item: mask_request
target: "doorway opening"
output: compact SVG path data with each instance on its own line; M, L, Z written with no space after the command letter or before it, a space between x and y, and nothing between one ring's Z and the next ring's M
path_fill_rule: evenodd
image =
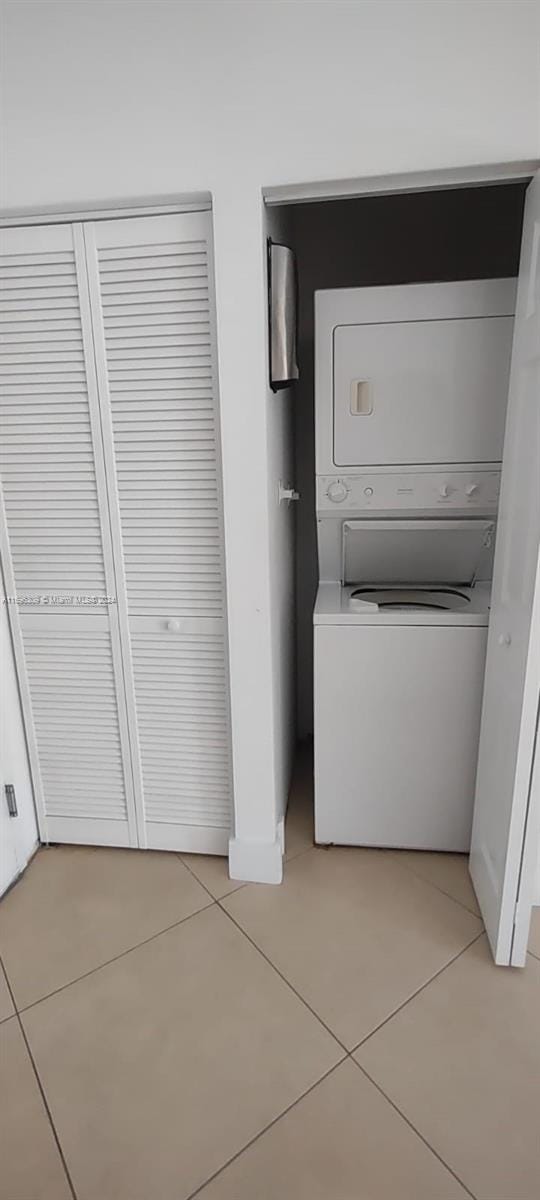
M359 196L342 199L300 199L271 205L272 220L278 225L280 238L296 252L298 275L298 355L300 378L289 395L293 412L291 436L294 449L294 484L301 497L295 508L295 603L294 622L296 642L295 673L297 743L300 752L295 791L301 795L303 806L309 805L313 727L313 610L319 577L317 546L315 481L315 346L314 295L321 290L516 278L519 272L524 210L530 176L499 181L495 179L470 186L427 186L425 190ZM295 824L290 812L289 824Z
M309 202L280 206L289 242L297 254L298 282L298 351L300 378L293 391L295 482L301 498L296 507L296 680L298 741L313 737L312 617L318 578L315 505L314 335L314 293L326 289L514 277L518 274L526 182L416 193Z

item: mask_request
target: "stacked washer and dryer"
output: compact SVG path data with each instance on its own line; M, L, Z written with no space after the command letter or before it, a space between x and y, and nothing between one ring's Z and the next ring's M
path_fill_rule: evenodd
M470 844L493 558L515 301L515 279L321 291L315 297L316 489L319 585L314 613L315 838L316 842L466 852Z

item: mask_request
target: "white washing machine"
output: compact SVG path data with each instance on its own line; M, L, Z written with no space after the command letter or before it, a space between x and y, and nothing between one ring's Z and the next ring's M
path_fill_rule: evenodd
M439 520L382 520L365 530L366 522L343 521L344 582L323 582L319 586L314 615L314 659L315 832L316 842L456 851L469 849L489 609L490 583L477 578L490 573L494 526L493 520L452 520L441 530Z
M320 583L314 613L315 838L316 842L433 850L469 851L489 611L489 603L515 293L513 279L455 284L344 290L321 293L316 296L316 400L317 522Z

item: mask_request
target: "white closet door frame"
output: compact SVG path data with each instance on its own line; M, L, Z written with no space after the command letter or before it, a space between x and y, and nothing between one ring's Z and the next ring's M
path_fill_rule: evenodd
M119 201L103 202L87 207L63 208L56 204L16 210L6 210L4 216L0 217L0 228L19 226L62 224L71 224L83 222L150 215L170 215L184 212L212 210L211 194L207 191L185 195L169 195L154 197L151 201L134 198L125 198Z
M70 615L74 629L93 631L106 626L110 638L126 809L126 821L105 820L91 816L74 818L47 815L24 644L22 621L27 629L51 631L54 616L19 610L18 604L8 603L8 611L28 746L29 759L40 839L44 844L52 841L138 846L139 834L134 798L132 763L129 739L120 642L116 604L108 604L106 612L90 616L79 613ZM86 266L82 225L70 225L76 272L89 419L98 503L104 574L108 596L117 595L108 516L106 482L90 309L86 278ZM50 252L53 242L65 234L65 226L44 226L40 229L10 229L10 244L15 247L20 240L20 254L28 254L28 234L32 238L32 248L38 252L41 231L43 235L43 251ZM16 587L5 508L0 488L0 547L6 595L16 596Z

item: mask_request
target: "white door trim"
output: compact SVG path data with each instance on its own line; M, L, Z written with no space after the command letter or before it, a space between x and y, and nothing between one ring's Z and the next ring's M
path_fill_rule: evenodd
M379 175L337 180L331 180L263 187L262 192L266 205L278 205L381 195L395 193L407 193L473 187L499 183L528 182L540 167L540 160L526 160L505 163L485 164L416 172Z
M104 200L94 205L90 204L75 206L58 204L17 209L6 209L0 217L0 228L5 227L28 225L41 225L117 219L133 216L162 215L194 211L211 211L212 207L211 193L207 192L196 193L138 199L134 198L125 198L118 200Z

